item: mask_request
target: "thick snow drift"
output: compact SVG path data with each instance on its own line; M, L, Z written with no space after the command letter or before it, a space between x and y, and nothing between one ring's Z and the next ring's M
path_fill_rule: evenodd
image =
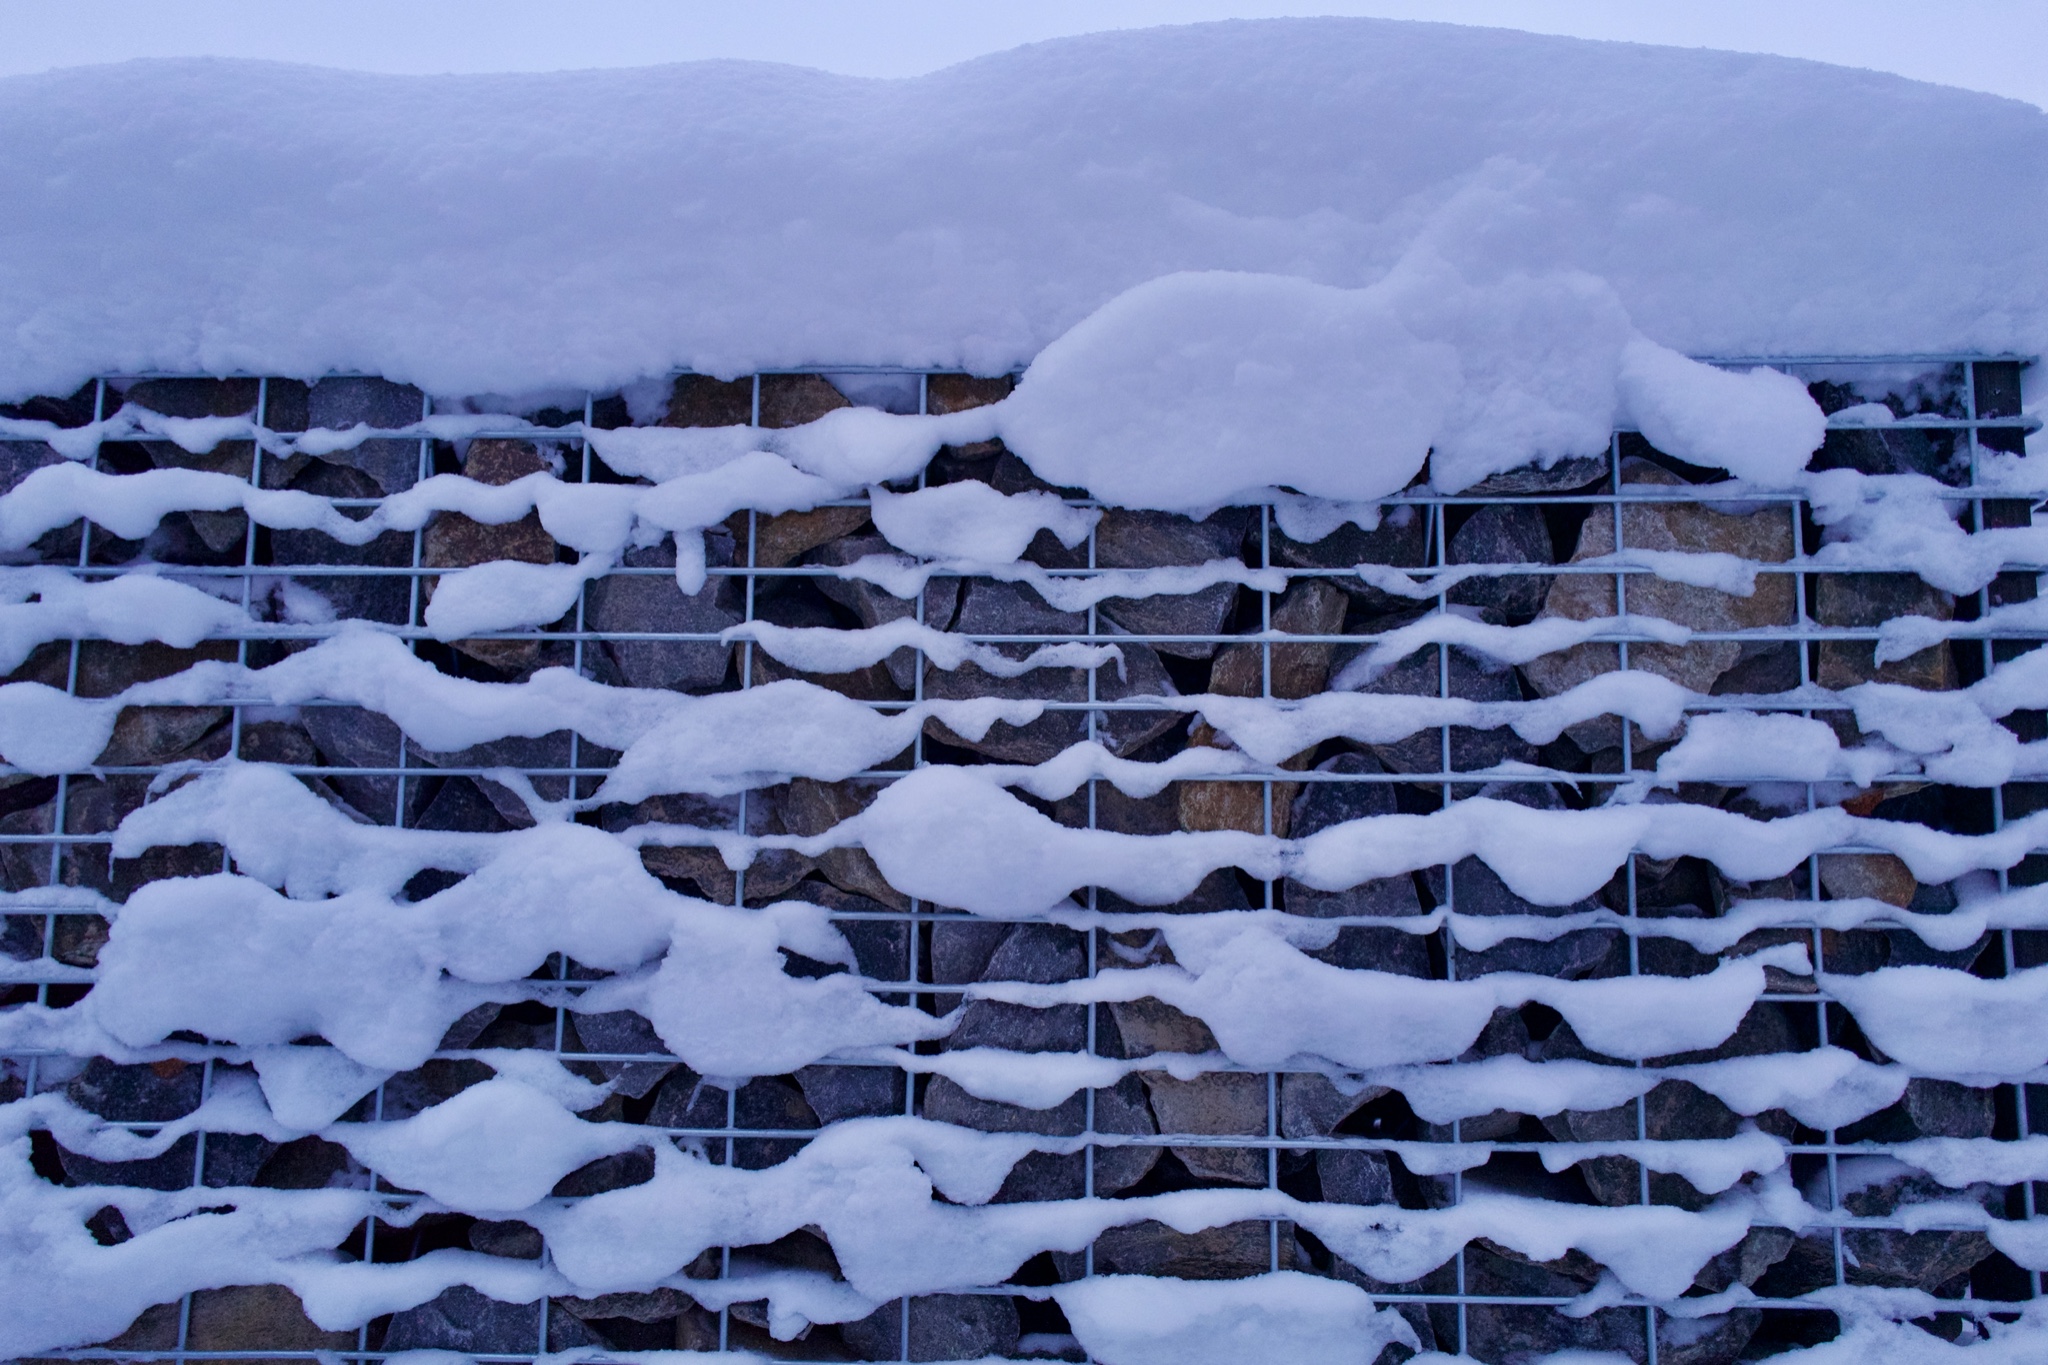
M1447 26L1336 19L1223 24L1103 35L1031 46L916 79L880 82L743 62L540 75L403 78L224 60L136 63L0 80L0 392L64 391L98 370L375 372L447 394L617 383L682 365L724 375L804 363L874 363L996 372L1017 366L1120 292L1175 270L1241 270L1360 288L1424 243L1477 287L1572 268L1604 280L1644 335L1686 353L2042 348L2047 297L2048 115L2013 101L1786 59L1589 42Z

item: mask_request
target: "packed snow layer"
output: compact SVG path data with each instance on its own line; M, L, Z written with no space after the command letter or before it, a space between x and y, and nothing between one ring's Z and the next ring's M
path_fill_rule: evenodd
M95 371L378 372L446 394L614 385L681 366L721 375L799 364L894 364L995 373L1019 367L1121 292L1176 271L1250 270L1352 289L1378 283L1420 248L1484 290L1573 271L1598 279L1650 340L1690 354L2042 349L2048 330L2048 251L2033 228L2048 208L2048 115L2014 101L1787 59L1354 18L1218 24L1098 35L1029 46L914 79L882 82L745 62L535 75L404 78L221 60L140 63L7 78L0 96L0 391L66 391Z

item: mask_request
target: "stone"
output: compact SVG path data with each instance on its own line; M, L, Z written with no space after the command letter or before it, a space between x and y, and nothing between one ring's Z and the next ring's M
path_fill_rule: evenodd
M1321 891L1291 879L1283 883L1286 909L1291 913L1320 917L1384 917L1421 916L1423 909L1414 877L1403 875L1373 880L1337 891ZM1377 970L1424 978L1433 974L1429 945L1425 937L1392 927L1344 926L1329 948L1306 950L1311 957L1345 968ZM1394 786L1384 782L1305 782L1292 811L1291 830L1297 839L1345 822L1396 813ZM1318 772L1336 775L1370 775L1386 771L1374 756L1352 752L1336 755L1317 767Z
M1670 502L1625 503L1620 516L1623 545L1637 549L1725 553L1767 565L1793 558L1793 515L1781 507L1732 515L1705 504ZM1721 632L1790 625L1796 614L1795 587L1790 574L1760 572L1753 595L1741 598L1712 588L1669 582L1649 574L1627 574L1628 613L1659 618L1697 630ZM1679 644L1637 643L1629 647L1630 666L1663 676L1700 693L1710 692L1719 676L1738 662L1743 646L1733 640L1695 641ZM1539 694L1550 697L1619 666L1618 646L1588 642L1523 664L1522 673ZM1613 575L1560 575L1549 591L1540 616L1582 620L1616 615L1618 599ZM1573 564L1614 552L1615 516L1597 506L1582 526ZM1631 459L1621 466L1624 487L1678 487L1682 480L1647 461ZM1611 717L1581 723L1567 731L1588 753L1619 742L1618 724Z
M1553 558L1552 540L1541 507L1527 503L1496 502L1483 506L1471 515L1448 542L1448 560L1451 565L1486 564L1549 564ZM1532 618L1543 606L1555 577L1551 575L1520 574L1470 578L1448 590L1448 600L1454 604L1496 611L1512 623Z
M1225 647L1212 667L1209 689L1213 694L1248 697L1262 695L1270 682L1271 695L1295 700L1321 692L1327 682L1333 647L1326 643L1275 645L1244 643ZM1282 782L1272 785L1270 817L1264 783L1243 781L1184 781L1176 785L1179 827L1190 830L1233 829L1286 837L1298 784ZM1289 634L1326 635L1341 629L1347 604L1342 592L1320 578L1296 581L1271 612L1272 629ZM1229 741L1204 722L1197 724L1190 735L1190 746L1229 747ZM1305 767L1313 750L1285 759L1280 767Z
M305 1352L318 1351L351 1351L357 1346L355 1331L324 1331L307 1318L298 1298L290 1289L275 1285L252 1285L198 1291L192 1295L186 1346L191 1350L248 1352L269 1351Z
M596 632L684 633L714 635L740 622L742 616L731 601L731 580L713 577L695 594L683 594L672 574L615 574L592 581L585 589L584 628ZM606 640L600 646L628 686L688 691L718 688L727 677L732 647L716 641ZM675 552L672 542L660 546L626 550L622 562L628 568L674 568ZM731 564L731 546L723 537L708 537L707 563Z
M251 762L261 762L300 767L311 766L318 762L318 754L308 734L300 725L274 721L255 721L245 718L241 731L240 759Z
M820 374L763 374L758 377L759 391L759 425L768 428L785 428L803 425L816 420L831 411L852 406L851 401Z
M1903 908L1910 905L1918 889L1918 882L1902 860L1891 854L1824 854L1818 859L1821 881L1830 898L1837 900L1868 897Z
M1111 1001L1107 1005L1123 1045L1123 1056L1134 1059L1165 1053L1196 1055L1218 1050L1218 1044L1208 1024L1150 996L1128 1001Z
M920 1111L924 1118L984 1132L1022 1132L1074 1137L1084 1131L1086 1102L1079 1093L1048 1109L1031 1109L975 1097L945 1076L933 1076L927 1086Z
M511 1304L491 1299L466 1285L455 1285L425 1303L393 1314L380 1349L388 1353L409 1350L437 1349L476 1354L530 1354L541 1347L541 1303Z
M1094 1243L1096 1273L1150 1275L1192 1280L1234 1279L1263 1274L1272 1269L1272 1226L1266 1221L1243 1221L1183 1234L1162 1223L1148 1220L1105 1230ZM1289 1223L1280 1224L1281 1269L1308 1269Z
M694 1301L680 1291L669 1287L661 1287L652 1291L608 1293L589 1298L563 1297L552 1301L554 1305L584 1320L621 1319L643 1323L663 1322L676 1317L692 1306Z
M1914 574L1831 573L1810 575L1810 610L1813 620L1822 627L1874 627L1905 616L1920 616L1943 622L1954 618L1954 596L1925 583ZM1872 641L1824 640L1817 647L1814 680L1823 687L1841 689L1871 681L1893 683L1929 690L1950 690L1960 686L1953 655L1946 644L1937 644L1908 657L1876 665Z
M1426 510L1406 504L1386 509L1376 529L1367 532L1347 522L1318 542L1296 542L1274 527L1270 533L1271 563L1291 568L1352 568L1364 563L1413 571L1430 562L1429 517ZM1362 610L1375 613L1409 610L1415 606L1415 599L1391 595L1355 577L1341 576L1330 580L1352 597Z
M1609 1309L1573 1319L1545 1305L1473 1304L1466 1311L1466 1350L1476 1359L1494 1361L1533 1361L1561 1351L1614 1352L1632 1360L1644 1357L1644 1320L1640 1309ZM1482 1238L1468 1246L1465 1255L1467 1293L1491 1297L1577 1297L1593 1286L1599 1268L1575 1251L1557 1262L1534 1262Z
M904 1113L903 1076L896 1068L886 1066L812 1065L798 1070L793 1076L807 1103L821 1122L829 1124L848 1118L890 1115Z
M1908 1081L1903 1101L1918 1136L1946 1138L1988 1138L1994 1136L1995 1108L1993 1093L1949 1081L1917 1077Z
M1589 929L1569 932L1548 940L1512 937L1489 949L1455 948L1456 974L1460 979L1504 971L1520 971L1574 980L1598 968L1619 941L1619 930ZM1598 896L1565 906L1542 906L1515 895L1492 869L1477 857L1466 857L1452 867L1447 880L1443 866L1426 868L1422 877L1438 907L1447 906L1460 915L1559 917L1602 909ZM1564 804L1548 784L1504 784L1483 789L1485 795L1542 810L1562 810Z
M999 402L1013 391L1016 382L1014 376L1006 375L985 378L966 374L933 374L926 377L926 411L936 415L962 411Z
M1608 471L1609 461L1606 456L1567 456L1548 466L1528 466L1491 475L1468 488L1458 491L1465 497L1513 497L1548 492L1577 492L1602 479Z
M404 735L396 724L380 713L355 706L305 706L300 713L301 723L327 765L349 768L392 768L402 762ZM331 775L321 779L359 815L379 825L395 822L400 780L392 775Z
M858 579L821 578L815 584L826 597L853 612L865 629L916 616L918 603L894 597L877 585ZM808 555L809 562L835 567L848 565L870 555L894 554L893 548L881 536L849 535L824 543ZM922 592L923 624L942 631L952 625L959 601L961 579L936 575L928 580ZM900 648L882 662L893 682L906 693L914 688L921 665L918 651Z
M66 1087L66 1097L77 1107L114 1122L167 1122L190 1114L200 1103L204 1068L175 1060L144 1064L124 1065L94 1057Z
M658 425L673 427L684 427L749 425L753 419L753 379L749 377L730 381L721 381L709 376L692 374L677 377L672 386L668 409Z
M467 1238L473 1249L484 1254L515 1259L538 1260L544 1248L544 1240L540 1232L524 1222L479 1220L471 1224Z
M1095 1090L1094 1128L1097 1133L1123 1135L1150 1135L1158 1132L1158 1124L1148 1102L1147 1089L1138 1075L1126 1075L1115 1086ZM1097 1146L1094 1148L1094 1193L1099 1197L1114 1196L1134 1186L1154 1168L1162 1153L1157 1145Z
M809 510L754 518L752 566L764 568L782 567L796 562L801 556L839 538L852 536L869 526L869 512L865 506L827 506ZM747 541L746 514L739 514L730 522L739 550L738 563L744 564Z
M1370 1150L1325 1148L1314 1151L1314 1162L1324 1202L1363 1205L1388 1205L1396 1203L1390 1164L1386 1152Z
M1086 1005L1062 1005L1041 1009L992 1000L972 1000L961 1009L958 1023L943 1044L949 1051L987 1045L1019 1052L1078 1051L1086 1047ZM1055 925L1026 923L1012 926L990 956L980 980L1046 984L1077 979L1087 974L1084 938L1078 932Z
M1916 474L1939 479L1950 473L1955 449L1963 444L1954 433L1903 426L1828 429L1822 446L1813 456L1807 467L1815 472L1849 468L1870 475ZM1824 381L1810 385L1808 389L1824 413L1831 414L1868 401L1848 386ZM1907 416L1906 405L1896 400L1891 404L1895 416Z
M1452 771L1469 772L1491 768L1504 762L1531 762L1535 756L1534 748L1508 728L1480 729L1453 725L1450 729L1450 763ZM1445 694L1445 662L1438 648L1425 648L1399 661L1354 690L1374 695L1439 697ZM1513 669L1490 667L1461 650L1451 648L1448 653L1448 696L1478 702L1520 701L1522 694ZM1372 752L1390 772L1435 774L1444 770L1444 730L1428 727L1395 741L1372 746ZM1338 652L1337 667L1341 671L1349 657L1361 651L1348 646Z
M783 822L789 833L802 836L822 834L859 814L882 790L873 783L844 782L826 783L804 777L791 781L783 808ZM892 909L909 910L911 899L888 883L867 853L857 846L828 849L815 857L816 869L841 890L868 897Z
M317 1137L310 1136L278 1145L251 1183L259 1187L282 1189L319 1189L339 1187L367 1187L370 1177L353 1166L352 1159L345 1148Z
M1162 1133L1213 1136L1256 1136L1265 1134L1267 1121L1267 1078L1260 1073L1212 1072L1182 1082L1162 1072L1142 1072L1152 1111ZM1264 1149L1203 1146L1172 1146L1172 1151L1196 1178L1260 1187L1268 1181L1268 1158Z
M1643 1097L1643 1131L1652 1141L1732 1138L1741 1130L1741 1119L1716 1098L1688 1082L1665 1079ZM1631 1103L1600 1111L1564 1111L1543 1118L1545 1128L1559 1141L1584 1142L1634 1141L1638 1133L1636 1104ZM1604 1204L1619 1206L1640 1203L1641 1179L1636 1161L1606 1155L1577 1164L1594 1198ZM1652 1201L1694 1209L1704 1208L1709 1201L1680 1176L1652 1171L1649 1184Z
M454 777L443 779L429 779L421 784L423 797L429 781L439 787L409 823L411 827L427 830L482 833L500 833L514 828L470 778Z
M413 577L408 571L413 563L414 533L389 531L360 546L347 545L318 530L273 529L270 533L271 563L278 566L300 566L314 572L287 572L290 582L324 600L337 617L401 625L409 623L413 610ZM382 490L367 474L314 461L303 473L289 482L292 489L325 497L360 498L381 496ZM321 576L317 565L393 570L398 572Z
M361 424L380 429L391 429L414 425L427 414L421 390L370 377L329 377L312 385L306 397L306 420L309 427L342 430ZM379 492L387 495L412 486L417 481L420 462L420 441L412 439L375 439L317 457L325 463L353 468L373 480Z
M904 1340L904 1311L901 1299L887 1303L866 1318L840 1325L840 1336L857 1360L959 1361L1008 1356L1018 1348L1019 1320L1014 1300L1004 1295L923 1295L909 1300L907 1352Z
M1169 513L1107 509L1095 531L1097 568L1145 568L1200 564L1239 557L1250 512L1243 508L1225 508L1200 521ZM1215 635L1222 632L1234 609L1239 588L1233 583L1218 583L1187 594L1160 594L1143 598L1107 598L1100 606L1099 613L1135 635ZM1154 645L1159 652L1194 659L1210 658L1217 646L1211 641L1166 641Z
M1851 1284L1920 1289L1931 1293L1992 1254L1992 1246L1982 1232L1946 1231L1908 1232L1890 1229L1852 1228L1842 1234L1846 1278ZM1840 1201L1843 1211L1862 1218L1889 1218L1908 1206L1954 1200L1958 1195L1918 1172L1903 1169L1888 1178L1860 1185L1847 1181ZM1970 1192L1981 1200L1989 1191L1980 1185Z
M1661 1365L1734 1365L1762 1322L1761 1310L1739 1306L1723 1315L1683 1319L1659 1313L1657 1323L1658 1359Z
M1695 1278L1695 1286L1708 1293L1719 1293L1733 1285L1754 1286L1759 1279L1788 1255L1796 1239L1789 1230L1765 1226L1751 1228L1736 1245L1716 1254Z
M1228 646L1219 654L1211 670L1209 692L1219 695L1250 697L1265 695L1267 650L1271 655L1271 696L1289 699L1307 698L1326 689L1334 647L1326 642L1294 645L1247 643ZM1270 618L1272 631L1286 634L1321 636L1341 632L1348 607L1344 594L1326 578L1297 579L1274 604Z
M1025 586L975 578L966 582L953 629L961 634L1086 636L1085 614L1056 612ZM927 722L926 734L944 744L973 750L1002 762L1036 764L1087 738L1087 714L1080 711L1051 711L1019 727L998 720L980 740L968 741L934 719ZM996 678L969 663L950 671L927 665L924 687L928 699L962 699L976 697L1035 698L1066 703L1089 700L1088 674L1079 669L1038 669L1017 678ZM1139 641L1116 639L1124 659L1121 672L1113 661L1095 670L1095 699L1111 702L1134 696L1169 696L1178 693L1153 649ZM1125 756L1184 721L1180 714L1164 711L1108 711L1096 713L1096 739L1116 754ZM1034 644L995 646L1013 657L1027 656Z
M1351 1113L1390 1092L1384 1086L1367 1086L1354 1095L1345 1095L1325 1075L1309 1072L1290 1072L1281 1076L1279 1120L1282 1135L1288 1137L1328 1137Z
M457 569L495 561L553 564L557 557L557 544L542 526L536 511L516 521L502 524L481 523L455 512L442 512L424 529L420 562L426 568ZM463 472L478 482L499 487L549 467L529 444L514 441L478 440L471 443ZM488 665L512 673L529 672L540 663L539 641L531 639L468 639L451 642L452 647ZM423 603L430 602L438 578L430 575L422 579Z
M600 1013L577 1013L568 1020L582 1052L667 1055L668 1049L645 1018L631 1010ZM672 1062L646 1061L602 1061L593 1064L616 1092L636 1099L646 1097L675 1068Z

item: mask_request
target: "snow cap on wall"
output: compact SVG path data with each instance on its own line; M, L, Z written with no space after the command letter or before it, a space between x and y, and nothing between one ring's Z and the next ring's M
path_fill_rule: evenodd
M1485 297L1521 287L1553 303L1578 290L1586 313L1688 354L2041 348L2048 253L2035 228L2047 207L2048 115L2009 100L1775 57L1609 44L1449 26L1341 19L1234 23L1106 34L1034 45L911 80L865 80L761 64L713 62L641 70L460 77L384 76L229 60L142 62L5 79L0 91L0 391L57 391L99 371L377 372L447 394L619 383L681 366L722 375L810 362L1000 371L1021 365L1123 291L1177 271L1254 271L1350 290L1397 282L1403 260L1434 259ZM1344 326L1386 327L1387 299ZM1500 415L1453 408L1467 426Z

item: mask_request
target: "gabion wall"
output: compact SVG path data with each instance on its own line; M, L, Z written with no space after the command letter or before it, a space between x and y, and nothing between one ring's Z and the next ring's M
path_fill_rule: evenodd
M1614 630L1510 667L1437 643L1353 684L1367 694L1515 702L1555 695L1608 669L1644 669L1691 689L1695 713L1726 706L1813 716L1858 739L1840 690L1872 680L1957 690L2035 642L1959 638L1874 664L1879 625L1906 615L1961 621L2035 593L2026 565L1959 599L1904 574L1834 572L1809 562L1821 531L1798 496L1720 504L1700 491L1715 480L1620 432L1607 456L1500 476L1454 497L1414 486L1369 531L1348 523L1318 542L1289 539L1269 507L1228 507L1203 520L1111 509L1073 550L1041 533L1026 558L1066 577L1233 559L1285 576L1276 591L1226 583L1061 612L1023 584L940 573L911 601L833 570L891 549L861 500L778 516L740 512L708 537L709 581L693 596L676 586L673 544L634 551L551 627L440 643L420 627L440 573L490 561L573 562L533 517L494 526L452 513L352 548L315 531L267 530L237 511L174 511L138 540L84 522L44 535L22 559L96 581L146 562L243 604L262 625L184 647L63 638L39 645L10 677L101 698L213 659L266 667L349 619L382 623L443 674L507 684L559 665L612 687L719 693L799 676L886 711L926 698L1037 697L1052 702L1039 719L969 739L935 721L896 759L844 782L780 781L730 797L660 796L575 817L608 832L657 825L805 836L829 830L914 766L1041 763L1089 739L1140 764L1233 741L1198 715L1147 697L1311 698L1389 632L1441 613L1497 625L1632 614L1690 628L1682 644ZM611 1091L584 1119L634 1124L709 1161L757 1171L791 1159L819 1129L862 1115L910 1114L978 1130L1083 1139L1018 1162L995 1201L1143 1200L1176 1191L1271 1190L1301 1202L1439 1209L1494 1191L1580 1206L1707 1210L1721 1192L1618 1152L1545 1161L1560 1145L1725 1140L1754 1130L1782 1147L1789 1179L1832 1224L1793 1232L1760 1219L1686 1291L1713 1312L1626 1293L1583 1251L1543 1262L1481 1237L1411 1283L1374 1281L1294 1218L1252 1217L1189 1233L1137 1216L1080 1250L1047 1250L978 1292L927 1296L779 1341L760 1301L706 1308L687 1287L505 1304L462 1285L350 1331L322 1331L275 1285L208 1289L153 1308L93 1354L361 1356L425 1347L513 1357L554 1350L742 1349L797 1360L1083 1356L1048 1288L1094 1274L1224 1280L1289 1269L1357 1284L1404 1315L1421 1347L1506 1363L1573 1346L1690 1365L1755 1358L1832 1338L1843 1285L1922 1291L1922 1327L1951 1341L2040 1286L1977 1226L1914 1219L1915 1205L1964 1198L2002 1221L2034 1215L2032 1184L1944 1187L1919 1167L1867 1163L1918 1138L2021 1138L2045 1100L2037 1086L1912 1078L1899 1098L1845 1127L1819 1131L1777 1107L1746 1115L1675 1072L1708 1061L1835 1048L1883 1064L1849 1009L1779 964L1732 1038L1708 1052L1634 1061L1599 1056L1546 1004L1501 1008L1453 1070L1498 1058L1613 1064L1647 1072L1640 1098L1603 1110L1492 1111L1431 1123L1400 1086L1322 1065L1260 1073L1217 1063L1192 1076L1145 1068L1041 1111L978 1099L953 1081L866 1057L722 1087L682 1066L639 1015L567 1008L596 972L557 957L524 1000L479 1005L449 1030L434 1061L386 1080L345 1118L402 1121L490 1077L479 1049L537 1049ZM1572 907L1530 905L1476 858L1334 891L1222 870L1164 911L1088 890L1067 907L1091 918L973 916L904 895L859 847L770 851L737 872L710 846L647 841L641 861L678 895L749 907L799 899L829 910L872 993L958 1022L918 1054L981 1047L1126 1059L1218 1052L1204 1021L1149 997L1037 1008L962 994L972 983L1068 981L1171 961L1155 917L1265 908L1331 922L1319 962L1422 979L1684 977L1790 943L1840 977L1927 963L1995 979L2048 958L2041 932L2004 930L1936 947L1901 921L1821 928L1820 905L1867 896L1922 916L1954 909L1953 887L1919 883L1895 855L1851 846L1820 852L1786 877L1744 884L1699 858L1634 856L1597 897ZM546 800L590 797L618 756L570 732L435 753L360 706L223 704L127 708L99 761L74 773L0 776L8 1005L72 1006L89 994L109 915L41 888L87 888L118 904L149 881L234 870L213 842L110 851L124 817L226 756L283 768L357 822L488 835L533 823L510 768ZM1440 726L1378 744L1329 739L1284 761L1130 797L1100 778L1033 805L1061 825L1145 835L1229 829L1297 838L1362 816L1427 813L1480 794L1548 811L1596 808L1655 769L1670 745L1610 716L1581 721L1542 745L1509 730ZM528 1222L426 1211L326 1138L190 1133L147 1160L98 1161L37 1130L34 1172L58 1186L182 1187L371 1190L388 1205L334 1248L340 1258L402 1263L448 1247L531 1261L549 1252ZM167 439L105 444L100 471L197 468L370 506L436 472L497 484L543 470L569 481L619 482L580 434L630 423L623 400L599 394L524 415L542 427L462 440L378 439L324 457L263 455L243 440L194 456ZM1905 425L1832 431L1814 467L1931 475L1953 490L1966 527L2027 525L2027 503L1971 495L1981 453L2020 449L2017 360L1794 366L1830 413L1882 394ZM375 379L146 379L110 379L7 411L76 428L126 403L182 419L252 413L268 431L405 427L433 409L418 391ZM138 1062L29 1049L6 1056L0 1098L57 1092L106 1123L146 1134L189 1113L239 1070L238 1051L189 1035ZM733 382L677 378L665 424L796 426L852 401L902 411L953 411L999 399L1010 382L949 375L784 373ZM2045 805L2039 783L1973 789L1883 773L1868 785L1693 780L1651 796L1757 816L1838 803L1861 815L1980 835ZM852 630L908 617L1019 656L1050 642L1114 643L1122 666L994 675L904 649L858 672L804 676L728 630L749 621ZM1621 549L1722 552L1762 566L1749 597L1585 562ZM830 1240L804 1229L769 1245L713 1249L686 1267L691 1281L777 1267L837 1273ZM1811 900L1818 913L1703 950L1672 930L1755 900ZM1011 494L1045 485L992 442L941 452L923 482L983 481ZM649 1179L645 1148L599 1158L562 1179L550 1198L575 1201ZM1477 941L1425 916L1443 907L1465 917L1578 915L1568 932ZM1508 565L1430 596L1405 597L1357 566ZM5 489L61 456L19 440L0 446ZM111 1203L88 1224L102 1246L133 1235ZM405 888L419 902L460 878L429 870ZM2044 737L2038 712L2005 720L2024 740ZM848 970L788 953L795 976ZM2030 856L2002 884L2042 880Z

